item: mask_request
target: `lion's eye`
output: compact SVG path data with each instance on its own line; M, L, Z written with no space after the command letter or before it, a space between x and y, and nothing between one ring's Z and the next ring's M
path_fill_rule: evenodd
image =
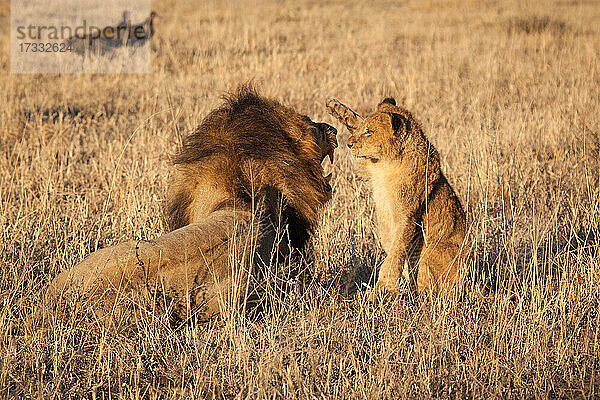
M364 131L364 135L367 136L371 136L373 133L373 131L370 131L367 127Z

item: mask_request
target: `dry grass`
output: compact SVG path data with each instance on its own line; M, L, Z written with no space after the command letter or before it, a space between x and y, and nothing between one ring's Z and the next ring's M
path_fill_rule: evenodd
M563 35L568 29L567 25L562 21L558 20L554 20L547 16L541 16L534 15L526 17L517 17L508 21L508 34L516 33L537 34L548 32L554 35Z
M154 4L163 19L153 44L153 75L5 75L0 76L0 356L0 397L68 398L211 397L241 398L556 397L600 397L600 256L599 245L600 95L600 9L595 1L558 2L554 5L458 1L449 3L376 1L364 6L306 0L302 2L166 2ZM182 133L190 129L216 104L222 92L251 77L261 84L264 92L318 119L333 122L325 113L324 100L332 95L367 112L383 95L393 95L417 113L443 158L445 171L467 208L473 242L472 267L497 293L486 299L404 299L377 305L366 304L360 290L370 282L371 271L384 257L374 231L372 202L364 184L355 177L348 152L341 149L334 165L334 194L315 239L317 262L312 268L321 281L305 290L278 296L272 309L260 320L234 315L221 326L191 323L171 327L164 316L136 310L136 329L107 330L81 305L65 316L45 298L44 287L59 271L71 267L94 249L131 238L152 238L165 231L161 216L170 153ZM0 45L8 49L8 6L0 5ZM8 70L7 51L0 53L0 68Z

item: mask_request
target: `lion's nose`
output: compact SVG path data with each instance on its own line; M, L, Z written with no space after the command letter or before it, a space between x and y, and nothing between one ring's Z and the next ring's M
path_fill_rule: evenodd
M350 148L352 148L353 147L353 143L347 143L347 147Z

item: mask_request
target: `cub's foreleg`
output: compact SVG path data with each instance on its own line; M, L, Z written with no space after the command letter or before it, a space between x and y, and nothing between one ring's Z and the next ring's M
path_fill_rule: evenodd
M406 278L403 273L406 265L409 265L408 283L411 290L416 290L416 270L413 268L410 255L412 250L416 226L414 217L406 217L404 218L396 218L395 224L395 229L391 232L391 236L384 245L387 256L380 269L378 281L376 285L376 289L384 289L390 292L397 292L402 288L402 283Z

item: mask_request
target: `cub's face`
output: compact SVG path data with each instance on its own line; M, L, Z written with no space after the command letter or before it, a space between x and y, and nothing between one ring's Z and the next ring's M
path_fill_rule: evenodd
M351 134L352 134L347 143L354 157L366 161L377 162L382 159L387 159L396 157L402 149L403 144L414 132L411 115L407 110L396 106L396 102L393 98L384 98L377 106L377 111L366 118L362 117L347 106L333 98L327 99L326 106L328 112L346 126Z
M382 112L378 112L363 119L353 131L351 136L348 140L347 145L351 150L354 157L372 162L376 162L391 154L397 139L396 132L394 128L394 116L390 113Z

